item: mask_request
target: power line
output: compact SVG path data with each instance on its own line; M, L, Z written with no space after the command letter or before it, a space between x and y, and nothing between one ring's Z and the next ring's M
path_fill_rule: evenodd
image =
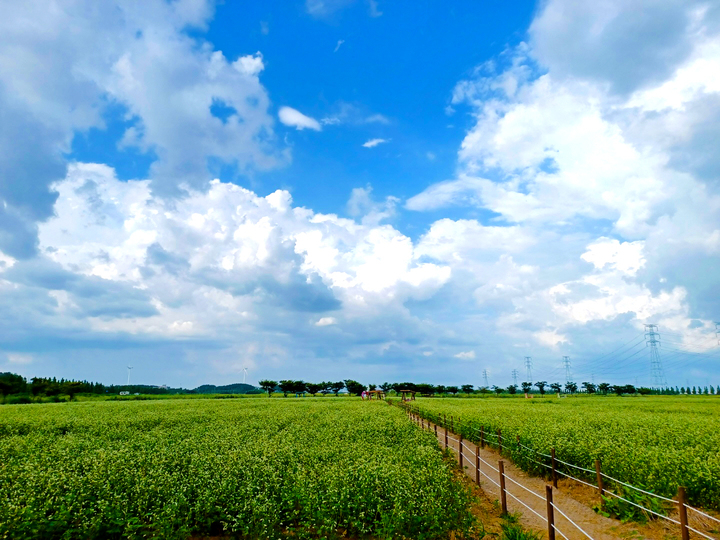
M650 346L651 372L651 378L655 387L667 387L667 382L665 378L659 353L658 346L660 343L660 335L658 332L658 326L653 324L646 324L645 326L646 346Z
M563 356L563 363L565 370L566 382L568 382L572 381L571 367L570 358L569 356Z
M526 376L527 382L532 382L532 359L530 356L526 356L525 358Z

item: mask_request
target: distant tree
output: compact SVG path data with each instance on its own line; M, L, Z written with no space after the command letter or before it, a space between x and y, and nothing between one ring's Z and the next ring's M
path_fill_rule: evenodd
M345 380L344 382L345 386L350 394L361 395L365 389L365 385L353 380Z
M452 394L455 395L459 392L459 388L456 386L448 386L446 390L447 390L447 392Z
M368 387L368 389L372 391L372 390L376 390L377 389L377 385L373 384L369 384Z
M483 395L484 395L490 392L490 390L488 387L484 386L481 386L478 391Z
M320 393L324 396L326 396L330 391L331 393L332 382L326 381L320 383L321 385Z
M389 392L392 387L392 386L390 383L386 382L382 384L381 383L380 387L382 391L386 393Z
M566 382L565 387L566 392L573 393L577 392L578 387L576 383L572 382Z
M559 383L553 383L549 385L551 389L552 389L554 393L559 394L562 390L562 385Z
M295 380L297 381L293 381L293 385L292 386L291 391L297 395L300 394L304 394L307 390L307 384L305 381L299 380Z
M446 393L447 389L446 386L442 385L436 385L435 388L436 393L441 395L445 393Z
M8 372L0 373L0 395L5 396L7 395L25 393L27 390L27 383L25 378L16 374Z
M692 394L695 395L697 394L696 388L694 385L692 388Z
M508 388L508 393L512 395L514 395L517 393L517 389L518 389L517 385L510 385Z
M705 386L703 392L704 395L708 395L709 391L708 392L708 388L709 387Z
M582 388L584 389L586 393L590 394L594 394L595 393L597 388L596 385L590 382L583 382L582 384Z
M336 397L337 397L340 391L344 388L345 388L345 383L341 381L337 381L339 382L335 382L331 383L330 387Z
M420 394L425 395L430 395L434 394L436 389L435 388L432 384L422 383L424 384L418 384L417 386L417 390Z
M611 387L609 383L602 383L598 384L598 389L602 394L606 395L611 389Z
M624 394L633 394L637 392L634 386L629 384L627 385L615 385L611 387L613 392L620 396Z
M473 393L474 389L474 386L470 384L465 384L461 386L461 389L463 393L468 394Z
M271 397L272 392L278 384L277 381L271 380L262 380L258 382L260 386L268 395L268 397Z
M524 393L527 394L531 392L532 387L532 383L530 382L522 382L521 385Z
M75 395L82 392L84 388L83 383L78 381L65 381L61 386L62 392L68 395L70 402L74 399Z
M505 391L505 389L496 385L495 384L492 388L497 395L499 395Z
M287 397L288 393L293 391L295 381L291 380L282 380L279 382L279 386L284 395L284 397Z
M34 377L31 380L30 388L31 392L34 396L44 395L49 387L49 381L43 378Z
M711 395L715 395L715 390L713 386L711 385L710 384L709 390Z
M549 384L545 381L539 381L533 384L538 388L540 394L543 395L545 394L545 387Z
M653 393L653 391L651 388L645 387L639 387L637 390L640 395L649 395Z
M322 384L312 383L307 383L306 386L307 392L314 396L319 392L320 392L322 388Z

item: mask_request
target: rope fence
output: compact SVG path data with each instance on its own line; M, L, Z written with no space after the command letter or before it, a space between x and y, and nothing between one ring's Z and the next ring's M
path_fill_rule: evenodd
M401 403L411 418L424 429L434 429L437 437L444 440L445 449L452 448L448 441L457 443L459 465L464 471L466 462L475 469L475 481L480 486L480 475L484 477L500 490L502 513L507 514L507 495L547 523L549 540L555 540L555 532L567 540L567 536L559 530L554 520L555 511L581 532L586 537L593 540L591 536L558 508L552 500L553 488L557 488L557 480L558 474L598 491L601 496L611 496L635 507L648 514L681 527L682 540L689 540L691 532L709 540L718 540L718 537L713 537L688 524L688 510L716 523L720 524L719 519L687 504L684 486L679 486L676 500L665 497L621 481L602 472L600 460L595 460L595 471L558 459L553 448L550 454L540 452L521 443L518 436L514 442L505 440L500 429L494 433L483 426L478 428L447 416L428 413L406 403ZM504 451L518 452L522 458L541 466L550 472L553 486L546 485L546 493L543 497L504 473L504 461L499 459L497 468L481 457L478 451L486 445L499 449L501 457ZM604 480L678 507L679 521L631 500L607 489ZM547 516L543 516L509 491L506 486L506 480L542 500L546 500ZM464 429L465 433L471 433L478 437L474 440L470 439L477 449L477 453L467 444L462 434L455 438L456 429ZM561 466L582 472L578 476L590 476L595 478L596 485L561 470ZM481 463L498 474L498 481L489 476L480 466ZM550 460L549 464L530 456L537 456ZM444 430L444 434L438 430L439 426ZM469 460L468 453L475 458ZM527 453L520 452L523 448ZM435 425L431 426L431 420Z

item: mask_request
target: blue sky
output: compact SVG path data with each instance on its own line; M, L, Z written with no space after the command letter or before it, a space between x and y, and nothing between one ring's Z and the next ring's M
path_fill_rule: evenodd
M713 2L652 1L639 10L620 1L588 6L564 0L537 3L315 0L255 3L190 0L139 2L119 0L98 6L87 2L30 2L0 7L0 302L0 370L118 382L131 362L137 382L189 386L236 381L247 366L250 378L410 380L479 385L487 369L491 384L508 385L514 368L526 377L524 357L533 357L533 379L564 380L563 355L572 357L574 379L653 385L643 325L659 324L670 384L718 384L719 255L720 251L720 165L713 144L720 132L720 10Z

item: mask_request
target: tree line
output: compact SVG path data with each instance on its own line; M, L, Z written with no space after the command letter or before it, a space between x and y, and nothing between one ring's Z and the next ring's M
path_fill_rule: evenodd
M77 394L92 394L96 395L117 394L121 392L151 394L166 394L193 393L193 391L180 388L161 387L145 385L105 385L95 382L77 380L40 377L33 377L29 381L23 376L9 372L0 372L0 398L14 397L10 402L19 403L30 403L32 398L47 398L51 400L59 400L61 396L67 396L68 400L73 400Z
M274 392L282 392L285 397L289 394L301 395L307 393L315 396L319 394L324 395L332 393L336 396L345 388L349 394L359 395L365 390L374 390L379 388L385 392L407 390L428 396L450 394L508 394L513 395L519 393L544 395L549 392L557 394L574 394L579 392L588 394L645 395L659 395L700 394L711 395L720 394L720 387L716 388L712 386L686 388L672 387L661 388L637 387L631 384L617 385L602 383L582 382L580 388L576 382L556 383L548 383L547 381L523 382L519 385L504 387L494 385L490 387L481 386L476 389L474 385L468 384L457 386L434 385L425 383L414 383L410 382L374 384L365 385L353 380L334 382L311 383L300 380L286 380L276 381L267 379L259 382L260 387L270 395Z

